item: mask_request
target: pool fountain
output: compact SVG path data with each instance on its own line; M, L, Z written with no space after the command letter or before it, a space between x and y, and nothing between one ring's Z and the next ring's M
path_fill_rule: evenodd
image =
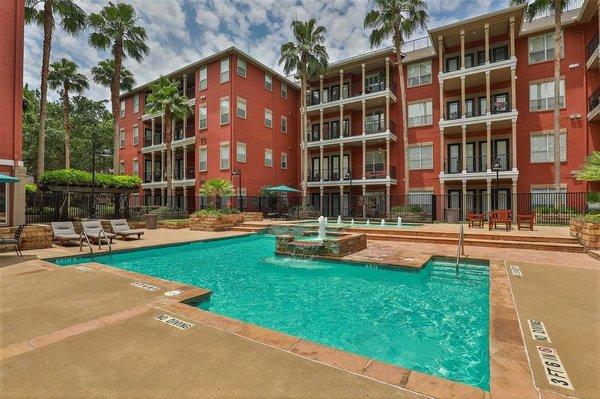
M318 225L319 223L318 231L318 235L317 237L321 240L323 240L325 238L326 234L326 224L327 222L325 217L321 216L318 219Z
M368 218L366 221L366 225L369 226L370 225L370 221Z
M355 222L353 217L351 220L351 224L350 222L351 226L354 226Z
M385 226L385 219L381 219L380 225L383 226Z
M400 227L402 226L402 218L399 216L397 219L397 226Z
M342 224L342 220L341 215L338 215L337 222L338 225L341 225Z

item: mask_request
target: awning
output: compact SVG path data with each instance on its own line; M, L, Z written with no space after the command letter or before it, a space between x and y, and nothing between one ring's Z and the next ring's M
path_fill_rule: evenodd
M283 185L279 185L279 186L270 187L265 189L265 191L278 192L299 192L299 190Z
M7 175L0 173L0 183L14 183L19 182L19 179L15 177Z

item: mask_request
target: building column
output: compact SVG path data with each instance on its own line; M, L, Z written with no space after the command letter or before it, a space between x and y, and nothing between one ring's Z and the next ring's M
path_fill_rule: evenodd
M324 132L323 127L324 129L324 109L320 109L319 129L319 137L321 142L323 140Z
M489 70L485 71L486 83L486 115L490 116L492 107L491 102L491 73Z
M320 167L319 174L320 180L322 183L325 172L324 165L324 155L323 157L324 150L323 146L320 146L320 161L319 163Z
M511 66L511 109L514 113L515 112L517 108L516 107L517 96L516 89L516 78L517 80L516 73L516 68L515 66Z
M154 182L155 180L155 154L154 150L151 154L151 182Z
M183 174L182 178L183 180L187 179L187 146L183 146Z
M390 87L390 57L386 57L385 60L385 65L386 83L386 89L391 90Z
M443 38L440 34L438 37L438 52L439 68L439 72L440 74L444 72L444 59L443 55L444 49L443 42Z
M344 148L343 143L340 143L339 148L340 155L339 165L339 169L338 174L341 181L343 177L342 173L343 167L343 162Z
M460 33L460 44L461 48L460 52L461 68L461 69L465 69L465 30L461 30Z
M339 186L340 198L340 207L339 214L341 217L342 211L343 199L344 193L344 189L343 185L341 185Z
M364 100L362 100L362 135L365 135L366 133L366 101ZM364 88L363 89L364 91Z
M486 172L491 172L491 168L492 164L491 155L492 151L491 146L491 122L489 121L487 122L486 123Z
M461 118L465 118L466 112L466 103L465 82L466 78L465 76L461 76Z
M165 150L161 150L161 164L160 177L160 181L164 181L165 169Z
M512 206L511 204L513 222L516 223L517 215L517 180L513 178L512 182L511 193L511 198Z
M388 218L390 217L391 197L391 187L389 183L387 184L386 185L386 218Z
M361 86L362 90L362 95L364 96L366 93L366 64L364 63L363 62L361 66L362 70L362 82ZM363 101L363 111L364 109L364 99ZM363 118L364 116L364 111L363 113Z
M462 173L466 173L467 171L466 142L466 125L462 125L462 134L461 138L462 146L462 152L461 156L462 162Z
M487 196L486 201L486 208L487 212L486 216L489 221L489 212L491 211L492 201L491 194L492 196L491 186L492 182L491 178L487 178L489 179L486 179L486 192Z
M510 18L510 23L509 21L510 27L510 54L511 58L515 58L515 20L514 16Z
M517 171L517 126L516 119L512 119L512 127L511 138L512 146L511 144L512 149L512 153L510 159L511 164L512 168L513 171Z
M366 217L366 201L367 203L366 194L366 185L362 185L362 193L363 199L362 212L362 216L364 220Z
M489 36L489 23L485 23L484 25L485 45L485 62L487 65L490 61L489 54L490 47Z
M385 112L385 129L388 131L390 131L390 94L386 95Z
M151 144L152 146L156 143L154 143L155 137L155 119L153 116L151 119Z
M444 129L440 127L440 173L445 173L445 142Z
M164 120L164 116L161 116L161 143L156 143L159 144L164 143L165 127Z
M323 97L323 79L324 79L323 75L320 75L319 78L319 102L322 103ZM323 111L324 110L321 110L321 114Z
M466 192L467 185L467 181L463 179L462 182L462 191L461 195L462 203L462 213L461 218L460 220L464 221L466 220L467 210L467 190Z
M324 192L324 188L322 185L320 188L320 214L323 215L323 202Z
M364 139L362 142L362 179L365 180L366 178L366 142Z
M183 199L183 207L187 212L187 187L185 186L182 187Z
M340 69L339 74L339 80L340 100L342 97L343 87L344 77L344 73L343 69Z
M340 138L343 137L343 105L340 105L339 110L339 126L340 132L339 130Z
M440 79L439 84L439 95L440 105L439 112L440 110L440 115L439 119L442 120L446 119L445 118L444 113L444 81Z
M14 176L20 180L13 184L12 211L12 220L10 225L17 226L25 224L26 192L27 177L26 174L27 171L25 166L18 166L17 163L14 167Z
M390 141L389 137L387 138L386 139L386 179L390 179L391 174L390 173L391 169L390 164Z
M175 163L176 157L176 148L172 148L171 155L171 168L170 173L173 180L174 180Z

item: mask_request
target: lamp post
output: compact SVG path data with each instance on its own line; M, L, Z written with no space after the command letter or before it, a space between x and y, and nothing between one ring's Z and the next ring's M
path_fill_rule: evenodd
M239 203L240 211L244 212L243 211L242 196L241 190L242 186L242 173L240 168L236 167L232 172L232 176L238 176L239 182L238 194L239 198Z
M502 168L501 162L499 156L497 156L494 161L493 165L492 166L492 170L496 172L496 210L498 209L499 205L499 172Z
M94 133L92 136L92 188L91 192L92 196L92 205L90 215L92 219L96 218L96 197L95 193L96 173L96 136ZM108 158L112 157L110 150L105 149L101 151L100 156Z

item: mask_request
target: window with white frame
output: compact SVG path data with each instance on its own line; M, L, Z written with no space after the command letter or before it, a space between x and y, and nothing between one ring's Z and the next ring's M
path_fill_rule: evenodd
M207 127L207 106L205 103L204 105L200 105L199 110L199 129L206 129Z
M413 127L426 125L430 125L433 123L432 116L432 101L425 101L421 102L415 103L408 105L408 127Z
M124 100L120 102L120 116L121 118L125 116L125 100Z
M242 163L246 163L247 157L247 155L246 144L242 142L237 142L236 147L236 161Z
M281 87L280 92L282 98L287 99L288 95L287 89L287 85L286 83L282 81L281 83Z
M272 91L273 89L273 79L271 74L265 73L265 89Z
M134 125L133 128L133 145L138 145L139 141L139 129L138 125Z
M432 200L433 190L429 189L421 188L423 189L410 189L408 196L408 204L415 206L419 206L423 212L430 213L432 209Z
M567 204L567 195L567 191L566 187L561 187L558 193L556 191L553 187L548 186L546 187L531 187L531 206L534 210L540 207L554 207L558 204Z
M132 169L134 177L139 175L139 160L135 159L134 161L133 159Z
M200 172L204 172L208 170L207 155L207 147L205 146L199 148L199 170Z
M125 146L125 129L121 128L123 129L120 129L119 134L120 148L124 148Z
M281 132L283 133L287 133L287 117L285 116L281 116Z
M139 112L139 94L134 94L133 99L133 112L135 113Z
M125 161L123 160L121 160L119 164L119 174L123 175L124 173L125 175Z
M554 59L554 31L534 36L530 36L528 39L528 47L529 63L534 63L552 60ZM564 41L561 40L561 56L564 55ZM561 35L562 40L563 35Z
M207 66L200 68L199 73L199 90L203 90L207 89Z
M433 169L433 144L426 144L424 145L418 145L409 147L409 170Z
M417 63L408 65L408 69L407 73L408 79L408 87L413 87L432 83L432 70L431 61L424 61L426 62Z
M541 111L554 109L554 80L544 81L545 82L530 83L530 111ZM565 105L565 90L564 79L561 78L559 88L559 104L562 109Z
M220 100L220 123L221 125L228 124L229 122L229 99L225 98Z
M221 60L220 65L220 83L225 83L229 81L229 58L226 58Z
M271 128L272 126L272 111L269 109L265 109L265 126Z
M246 60L243 59L238 57L237 62L237 74L242 77L246 78L247 74L247 65Z
M281 153L281 160L280 165L281 169L287 169L288 159L287 153Z
M265 166L270 167L274 166L273 165L273 153L271 149L265 149L264 156L264 158Z
M554 134L551 130L547 132L537 133L532 133L530 137L530 158L532 163L548 163L554 161ZM566 132L560 132L560 158L561 162L566 161Z
M229 142L224 142L220 144L220 169L222 170L229 169L230 165L230 157Z
M247 114L246 112L247 104L246 100L238 96L237 101L237 116L245 119Z

